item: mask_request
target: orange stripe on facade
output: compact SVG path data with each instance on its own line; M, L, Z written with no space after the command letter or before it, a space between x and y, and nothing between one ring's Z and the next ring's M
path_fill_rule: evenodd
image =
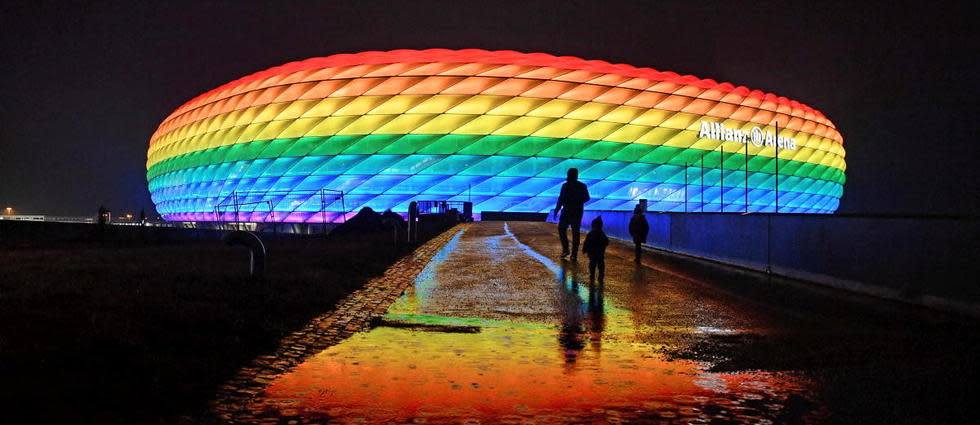
M298 61L267 69L225 84L195 98L178 108L178 112L198 101L210 102L215 98L244 86L253 88L265 83L285 81L296 74L307 73L312 70L316 73L329 74L336 68L356 69L359 76L364 74L363 69L373 69L379 72L391 72L395 69L411 68L403 63L419 64L417 72L430 72L430 63L448 63L463 71L466 67L478 69L477 64L486 64L494 67L489 71L501 76L513 76L538 68L557 68L576 75L579 71L669 82L766 99L811 111L822 118L820 112L801 103L769 93L708 79L701 79L692 75L681 76L675 73L646 68L639 68L625 64L613 64L597 60L587 60L569 56L559 57L542 53L525 53L513 51L489 51L477 49L451 50L444 49L410 50L404 49L384 52L372 51L353 54L341 54Z

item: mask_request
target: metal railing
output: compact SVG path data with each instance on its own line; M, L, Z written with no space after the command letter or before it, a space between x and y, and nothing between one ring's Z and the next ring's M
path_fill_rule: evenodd
M461 213L464 211L466 202L464 201L447 201L425 200L417 201L419 214L441 214L446 213L454 209Z
M314 196L319 196L320 204L319 212L325 227L327 223L327 206L337 200L341 200L341 212L342 220L346 222L347 208L346 210L345 192L338 190L324 189L316 190L253 190L233 191L229 197L215 205L214 210L215 221L220 221L224 213L234 212L234 218L233 222L237 225L242 222L241 217L242 213L252 213L257 212L255 206L266 205L268 213L260 222L281 222L287 218L288 214L283 215L277 219L273 201L267 198L277 197L282 198L289 196L300 196L307 195L307 201ZM248 206L253 206L249 211Z

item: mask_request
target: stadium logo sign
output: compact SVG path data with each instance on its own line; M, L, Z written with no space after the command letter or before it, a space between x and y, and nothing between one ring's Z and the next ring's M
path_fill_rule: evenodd
M797 148L795 139L789 137L775 136L772 132L756 126L748 130L744 130L736 128L725 127L722 123L706 121L700 121L700 125L699 138L707 138L722 141L738 142L745 144L751 142L755 147L770 146L777 146L782 149L796 150Z

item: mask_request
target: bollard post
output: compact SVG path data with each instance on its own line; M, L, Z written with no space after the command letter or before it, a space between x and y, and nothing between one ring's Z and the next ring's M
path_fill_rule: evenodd
M418 204L416 201L412 201L409 206L408 229L408 242L411 244L415 244L419 240L418 233L419 229L418 228Z

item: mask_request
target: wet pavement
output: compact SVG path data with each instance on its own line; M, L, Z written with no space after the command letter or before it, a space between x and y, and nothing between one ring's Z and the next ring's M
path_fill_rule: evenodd
M835 382L821 361L834 363L833 374L854 366L852 349L827 350L815 341L831 338L863 340L865 332L845 332L819 315L844 317L834 296L790 296L775 290L753 300L751 289L736 297L747 278L717 279L718 287L708 287L683 273L683 267L658 259L634 265L628 247L614 244L607 255L606 282L590 282L585 258L576 263L560 259L553 223L483 222L456 228L415 255L414 278L403 291L395 282L382 280L375 286L387 288L379 301L368 302L370 314L348 312L370 295L358 294L333 315L360 317L360 326L317 324L321 336L301 333L314 349L301 354L268 356L270 361L289 358L284 366L249 369L248 390L233 382L217 404L225 421L248 423L537 423L706 423L739 424L849 422L834 410L837 402L845 412L850 407L828 396L827 387ZM337 326L350 331L330 343L314 343ZM859 355L883 345L860 343Z

